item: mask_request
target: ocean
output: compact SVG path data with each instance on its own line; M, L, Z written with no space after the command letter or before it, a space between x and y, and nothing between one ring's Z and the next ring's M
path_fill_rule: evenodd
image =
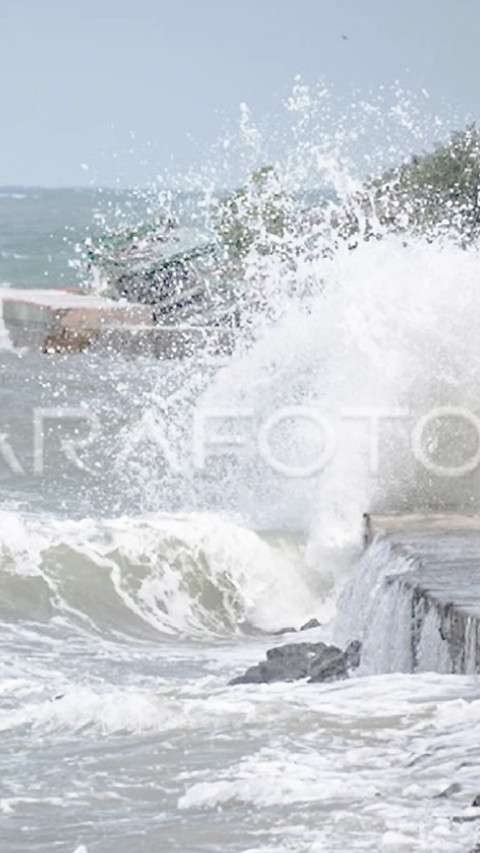
M406 571L379 541L364 554L362 513L441 509L471 510L478 490L476 465L464 468L447 441L436 453L433 474L418 448L427 413L475 412L480 361L477 250L390 235L354 248L339 246L334 256L309 247L295 273L306 286L288 295L277 288L282 274L264 254L257 263L280 309L250 330L231 357L207 355L170 363L96 353L66 354L13 349L4 333L0 353L0 850L5 853L271 853L469 851L480 841L473 800L479 792L480 686L477 675L453 676L432 657L413 675L400 652L409 629L407 617L388 623L396 603L378 596L379 581L393 571ZM83 283L76 246L114 211L148 210L152 199L125 191L7 188L0 190L0 279L3 287L80 287ZM370 625L373 587L379 618L359 669L346 680L329 683L286 682L228 685L231 679L263 658L267 649L286 642L363 640ZM462 447L469 451L475 417L466 415ZM278 633L287 628L298 629L315 616L322 625L304 632Z

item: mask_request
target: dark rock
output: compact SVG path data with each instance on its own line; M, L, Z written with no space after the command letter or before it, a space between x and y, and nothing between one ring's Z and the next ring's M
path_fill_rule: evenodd
M229 684L250 683L265 683L275 681L290 681L308 676L310 659L316 655L312 647L317 644L299 643L292 643L272 648L267 651L267 660L249 668L243 675L233 679Z
M315 658L311 665L309 675L309 683L338 680L347 677L348 669L348 659L345 653L335 647L329 647L324 654Z
M295 628L293 627L286 627L274 632L275 635L278 636L289 633L295 633L297 632Z
M279 661L286 662L298 659L305 659L312 658L317 652L321 653L324 649L328 648L323 642L315 643L302 642L298 643L292 643L274 647L266 652L267 661Z
M360 665L361 657L361 653L362 645L360 641L356 640L350 642L345 651L348 662L350 668L356 668Z
M453 795L458 793L462 790L462 786L458 783L452 783L445 789L435 796L435 798L447 798Z
M309 669L312 661L317 654L321 654L326 647L323 643L314 644L306 643L292 643L282 646L273 648L267 651L267 665L270 677L269 680L294 680L305 677L309 674Z
M300 632L301 631L309 630L313 628L321 627L321 623L315 618L312 618L300 628Z
M243 675L230 680L229 685L234 685L246 683L265 683L274 679L268 677L268 667L264 662L247 669Z
M343 652L339 649L333 646L327 647L324 654L315 658L310 667L310 677L309 682L326 681L331 681L348 677L348 671L358 667L360 663L361 642L357 641L352 641Z
M451 819L455 823L464 823L473 822L479 820L480 820L480 814L476 815L455 816Z
M480 795L476 795L471 805L474 807L480 807Z
M348 677L349 670L359 665L361 644L357 641L353 641L344 652L337 647L328 645L322 642L314 643L292 643L270 649L266 653L266 660L250 668L242 675L230 680L231 685L246 683L266 683L278 681L291 681L308 677L309 683L334 680Z

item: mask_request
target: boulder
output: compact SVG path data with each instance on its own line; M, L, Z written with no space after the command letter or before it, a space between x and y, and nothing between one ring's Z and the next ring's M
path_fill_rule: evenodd
M338 647L321 642L315 643L291 643L269 649L266 654L266 660L246 670L244 674L236 677L229 682L232 685L248 683L266 683L278 681L291 681L303 678L308 678L309 683L331 681L348 677L349 671L359 665L361 645L358 641L354 641L343 651Z
M458 793L462 791L462 786L458 783L452 783L444 789L439 793L434 796L440 799L447 798ZM475 803L472 804L475 805Z
M308 622L301 626L300 631L304 631L319 627L321 627L321 623L315 618L311 618Z
M336 647L327 647L324 653L314 658L309 669L309 683L317 682L330 681L346 678L348 673L348 660L346 654Z

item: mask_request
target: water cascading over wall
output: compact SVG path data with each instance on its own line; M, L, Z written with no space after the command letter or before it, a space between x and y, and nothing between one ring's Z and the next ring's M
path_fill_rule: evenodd
M359 638L363 644L362 673L403 671L408 672L476 673L480 671L480 531L469 525L465 527L458 519L435 530L431 519L422 529L412 529L407 517L393 530L377 534L361 559L354 579L344 592L339 605L337 636L342 639Z

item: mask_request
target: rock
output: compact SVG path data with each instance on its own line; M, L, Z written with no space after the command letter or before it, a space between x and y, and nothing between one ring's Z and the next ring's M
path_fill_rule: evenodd
M348 659L345 653L335 647L327 647L325 653L315 658L312 662L309 673L309 683L338 680L347 677L348 669Z
M316 618L312 618L300 628L300 631L304 631L309 630L313 628L321 627L321 624Z
M310 659L314 657L315 653L314 648L317 644L299 643L292 643L276 647L267 651L267 660L249 668L243 675L233 679L229 684L250 683L266 683L274 681L290 681L308 676Z
M350 642L345 651L345 654L348 660L350 668L356 668L360 665L361 657L361 652L362 646L361 641L355 640Z
M458 783L452 783L445 789L435 796L435 798L447 798L455 794L460 792L462 790L462 786Z
M293 627L286 627L274 632L275 636L280 636L284 634L291 633L296 633L297 629Z
M316 644L304 643L292 643L282 646L276 647L267 651L267 663L269 678L268 680L294 680L308 676L310 665L316 654L322 653L319 647L326 648L323 643Z
M246 672L242 675L230 680L228 685L234 685L248 683L264 683L275 679L268 677L268 668L265 663L261 663L246 670Z
M476 815L453 816L452 820L455 823L463 823L472 822L476 821L480 819L480 814Z
M358 641L353 641L347 647L344 652L333 646L326 647L325 653L316 657L311 664L309 674L310 675L309 682L326 681L330 681L348 677L348 671L359 666L360 660L361 643Z
M471 807L480 807L480 795L476 795L471 805L473 806Z
M344 652L337 647L328 645L322 642L314 643L291 643L269 649L266 654L266 660L248 669L243 675L236 677L229 682L232 685L247 683L266 683L278 681L291 681L303 678L308 678L310 683L335 680L348 677L349 670L359 665L361 645L358 641L353 641Z

